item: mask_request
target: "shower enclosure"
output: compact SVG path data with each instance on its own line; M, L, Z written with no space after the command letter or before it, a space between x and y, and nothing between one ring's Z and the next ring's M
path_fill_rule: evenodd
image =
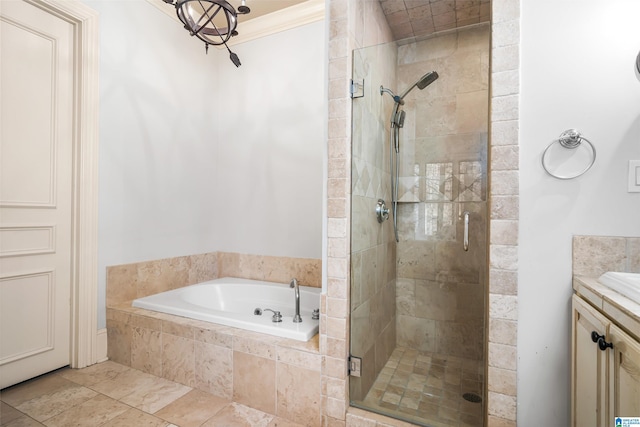
M356 50L353 59L353 80L364 85L364 95L353 99L352 124L351 324L350 347L352 362L359 361L359 372L352 372L349 384L351 405L425 426L482 426L484 421L485 335L487 268L487 171L490 27L487 23L433 35L420 41L390 43ZM389 210L389 220L379 222L375 213L379 200L383 200ZM394 93L404 94L401 119L397 112L398 96ZM394 155L398 156L398 178L394 176ZM420 90L399 92L416 84ZM397 242L392 221L397 221ZM433 69L437 74L423 81ZM397 197L391 187L397 183ZM397 202L397 212L393 207L394 198Z

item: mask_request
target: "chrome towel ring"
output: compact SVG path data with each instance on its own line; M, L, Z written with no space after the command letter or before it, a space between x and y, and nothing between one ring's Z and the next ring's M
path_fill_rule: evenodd
M566 180L575 178L580 176L587 172L592 167L595 162L596 156L596 150L593 144L587 139L576 129L570 129L563 132L558 139L553 141L547 146L542 155L542 165L544 169L549 175L558 179ZM550 166L550 153L560 147L565 149L574 150L581 146L584 141L590 150L589 159L586 166L575 172L564 174L559 171L565 162L557 166ZM568 156L565 161L569 160Z

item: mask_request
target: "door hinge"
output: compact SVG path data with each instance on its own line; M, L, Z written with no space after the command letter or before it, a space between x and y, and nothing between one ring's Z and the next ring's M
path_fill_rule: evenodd
M361 369L362 359L358 357L350 356L348 360L348 373L350 376L359 377L361 376Z
M350 92L351 98L357 98L364 97L364 79L356 79L358 80L351 79L350 84Z

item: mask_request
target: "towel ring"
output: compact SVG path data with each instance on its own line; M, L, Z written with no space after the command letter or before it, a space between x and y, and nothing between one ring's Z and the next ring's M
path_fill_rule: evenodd
M551 142L544 151L542 157L542 165L544 169L549 175L558 179L566 180L575 178L580 176L587 172L592 167L595 162L596 156L596 150L593 144L587 139L576 129L570 129L563 132L558 139ZM557 143L562 147L572 150L578 148L583 142L586 142L590 148L592 153L591 158L587 166L579 172L572 175L561 175L550 171L546 163L548 162L548 154L551 147Z

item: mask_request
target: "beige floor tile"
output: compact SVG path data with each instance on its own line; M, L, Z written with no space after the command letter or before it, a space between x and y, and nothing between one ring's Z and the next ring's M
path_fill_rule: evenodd
M231 401L197 390L192 390L154 414L156 416L180 426L181 427L198 427L213 416L223 408L231 403Z
M121 398L120 401L148 413L153 414L186 394L193 389L191 388L162 378L152 377L152 380L145 381L143 385L137 388L130 393Z
M132 369L113 362L106 362L78 370L64 369L1 391L0 423L1 427L73 427L189 427L194 426L213 427L233 427L237 426L258 427L304 427L290 421L189 387Z
M10 422L24 415L23 414L9 405L3 402L0 402L0 426L4 426Z
M275 417L268 425L267 427L306 427L302 424L299 424L277 417Z
M0 400L14 407L29 400L48 394L58 392L70 387L77 387L77 384L61 377L55 373L53 373L30 380L5 389L0 394Z
M159 418L134 408L128 409L128 411L104 424L100 427L168 427L172 425L168 422Z
M21 415L20 417L13 420L7 424L2 424L3 427L42 427L45 425L25 415Z
M274 418L273 416L237 403L232 403L221 410L214 416L201 426L204 427L218 427L222 426L227 427L267 427Z
M147 386L153 382L156 377L131 368L127 368L118 372L114 372L111 377L89 387L98 392L106 395L117 400L139 389Z
M87 427L98 426L112 419L129 410L129 406L103 395L98 395L79 405L73 407L45 421L44 424L49 427Z
M67 368L58 372L60 376L74 382L91 388L91 386L104 381L114 379L121 373L129 371L129 368L123 365L110 361L106 361L81 369L75 369Z
M51 393L42 395L26 401L14 407L15 408L36 420L41 422L57 415L61 413L67 409L80 404L96 396L96 392L85 387L72 383L72 385Z

